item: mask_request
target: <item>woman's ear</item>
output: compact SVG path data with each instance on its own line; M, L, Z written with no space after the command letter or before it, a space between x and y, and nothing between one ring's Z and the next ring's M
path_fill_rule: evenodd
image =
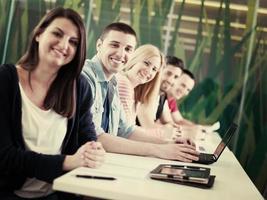
M35 41L38 42L39 42L39 40L40 34L39 34L35 36Z

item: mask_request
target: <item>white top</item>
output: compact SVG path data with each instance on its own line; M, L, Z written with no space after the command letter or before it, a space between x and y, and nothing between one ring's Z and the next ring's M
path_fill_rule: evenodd
M62 116L58 114L53 110L43 110L36 106L27 96L24 92L22 87L23 86L19 85L21 94L22 102L22 131L25 144L26 150L30 150L38 153L54 155L56 154L60 154L62 145L67 129L67 118ZM14 191L18 196L26 198L34 198L38 197L45 196L53 192L51 185L43 181L41 181L35 178L28 178L20 190Z

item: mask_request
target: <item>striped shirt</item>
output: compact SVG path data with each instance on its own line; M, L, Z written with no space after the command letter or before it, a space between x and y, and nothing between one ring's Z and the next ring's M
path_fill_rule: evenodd
M119 95L120 99L124 109L127 121L131 124L135 124L136 116L137 115L136 110L137 103L135 102L134 95L134 88L131 83L129 79L124 75L120 73L119 72L116 76L118 85Z

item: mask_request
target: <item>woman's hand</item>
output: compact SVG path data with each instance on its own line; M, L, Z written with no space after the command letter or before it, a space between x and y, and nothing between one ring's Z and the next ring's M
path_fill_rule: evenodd
M69 171L78 167L88 167L95 168L100 167L103 163L104 161L105 151L101 144L102 143L92 141L90 142L88 142L81 146L74 155L67 155L63 163L63 170Z
M99 167L103 164L104 160L105 151L100 142L88 142L83 146L86 146L82 149L81 158L83 159L84 163L87 167L95 168Z

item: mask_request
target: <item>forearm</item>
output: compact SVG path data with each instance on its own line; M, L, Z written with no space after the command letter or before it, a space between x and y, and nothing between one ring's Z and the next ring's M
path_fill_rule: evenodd
M171 115L174 122L175 123L179 125L195 125L194 123L184 118L183 117L179 111L174 111L176 112L172 112Z
M197 125L192 122L188 120L184 119L181 120L177 121L176 124L179 125L184 126L182 125L188 126L192 126Z
M118 153L135 155L146 156L156 156L157 146L156 144L141 142L134 141L130 139L126 139L121 137L115 136L108 134L104 133L98 136L98 141L101 142L104 148L107 152Z
M128 139L134 140L137 141L152 143L159 144L167 144L166 139L169 138L169 135L164 133L164 129L163 128L151 129L146 129L142 127L137 127L133 130L135 131L130 135Z
M154 144L150 143L133 141L131 140L122 138L104 133L105 134L101 134L98 138L98 141L101 142L105 149L109 152L126 154L143 156L147 156L156 157L164 159L179 160L185 162L192 162L192 160L198 160L198 152L195 151L195 147L191 145L185 144Z
M78 165L76 164L74 156L70 155L69 155L65 156L65 157L62 168L63 168L64 171L69 171L78 167Z

